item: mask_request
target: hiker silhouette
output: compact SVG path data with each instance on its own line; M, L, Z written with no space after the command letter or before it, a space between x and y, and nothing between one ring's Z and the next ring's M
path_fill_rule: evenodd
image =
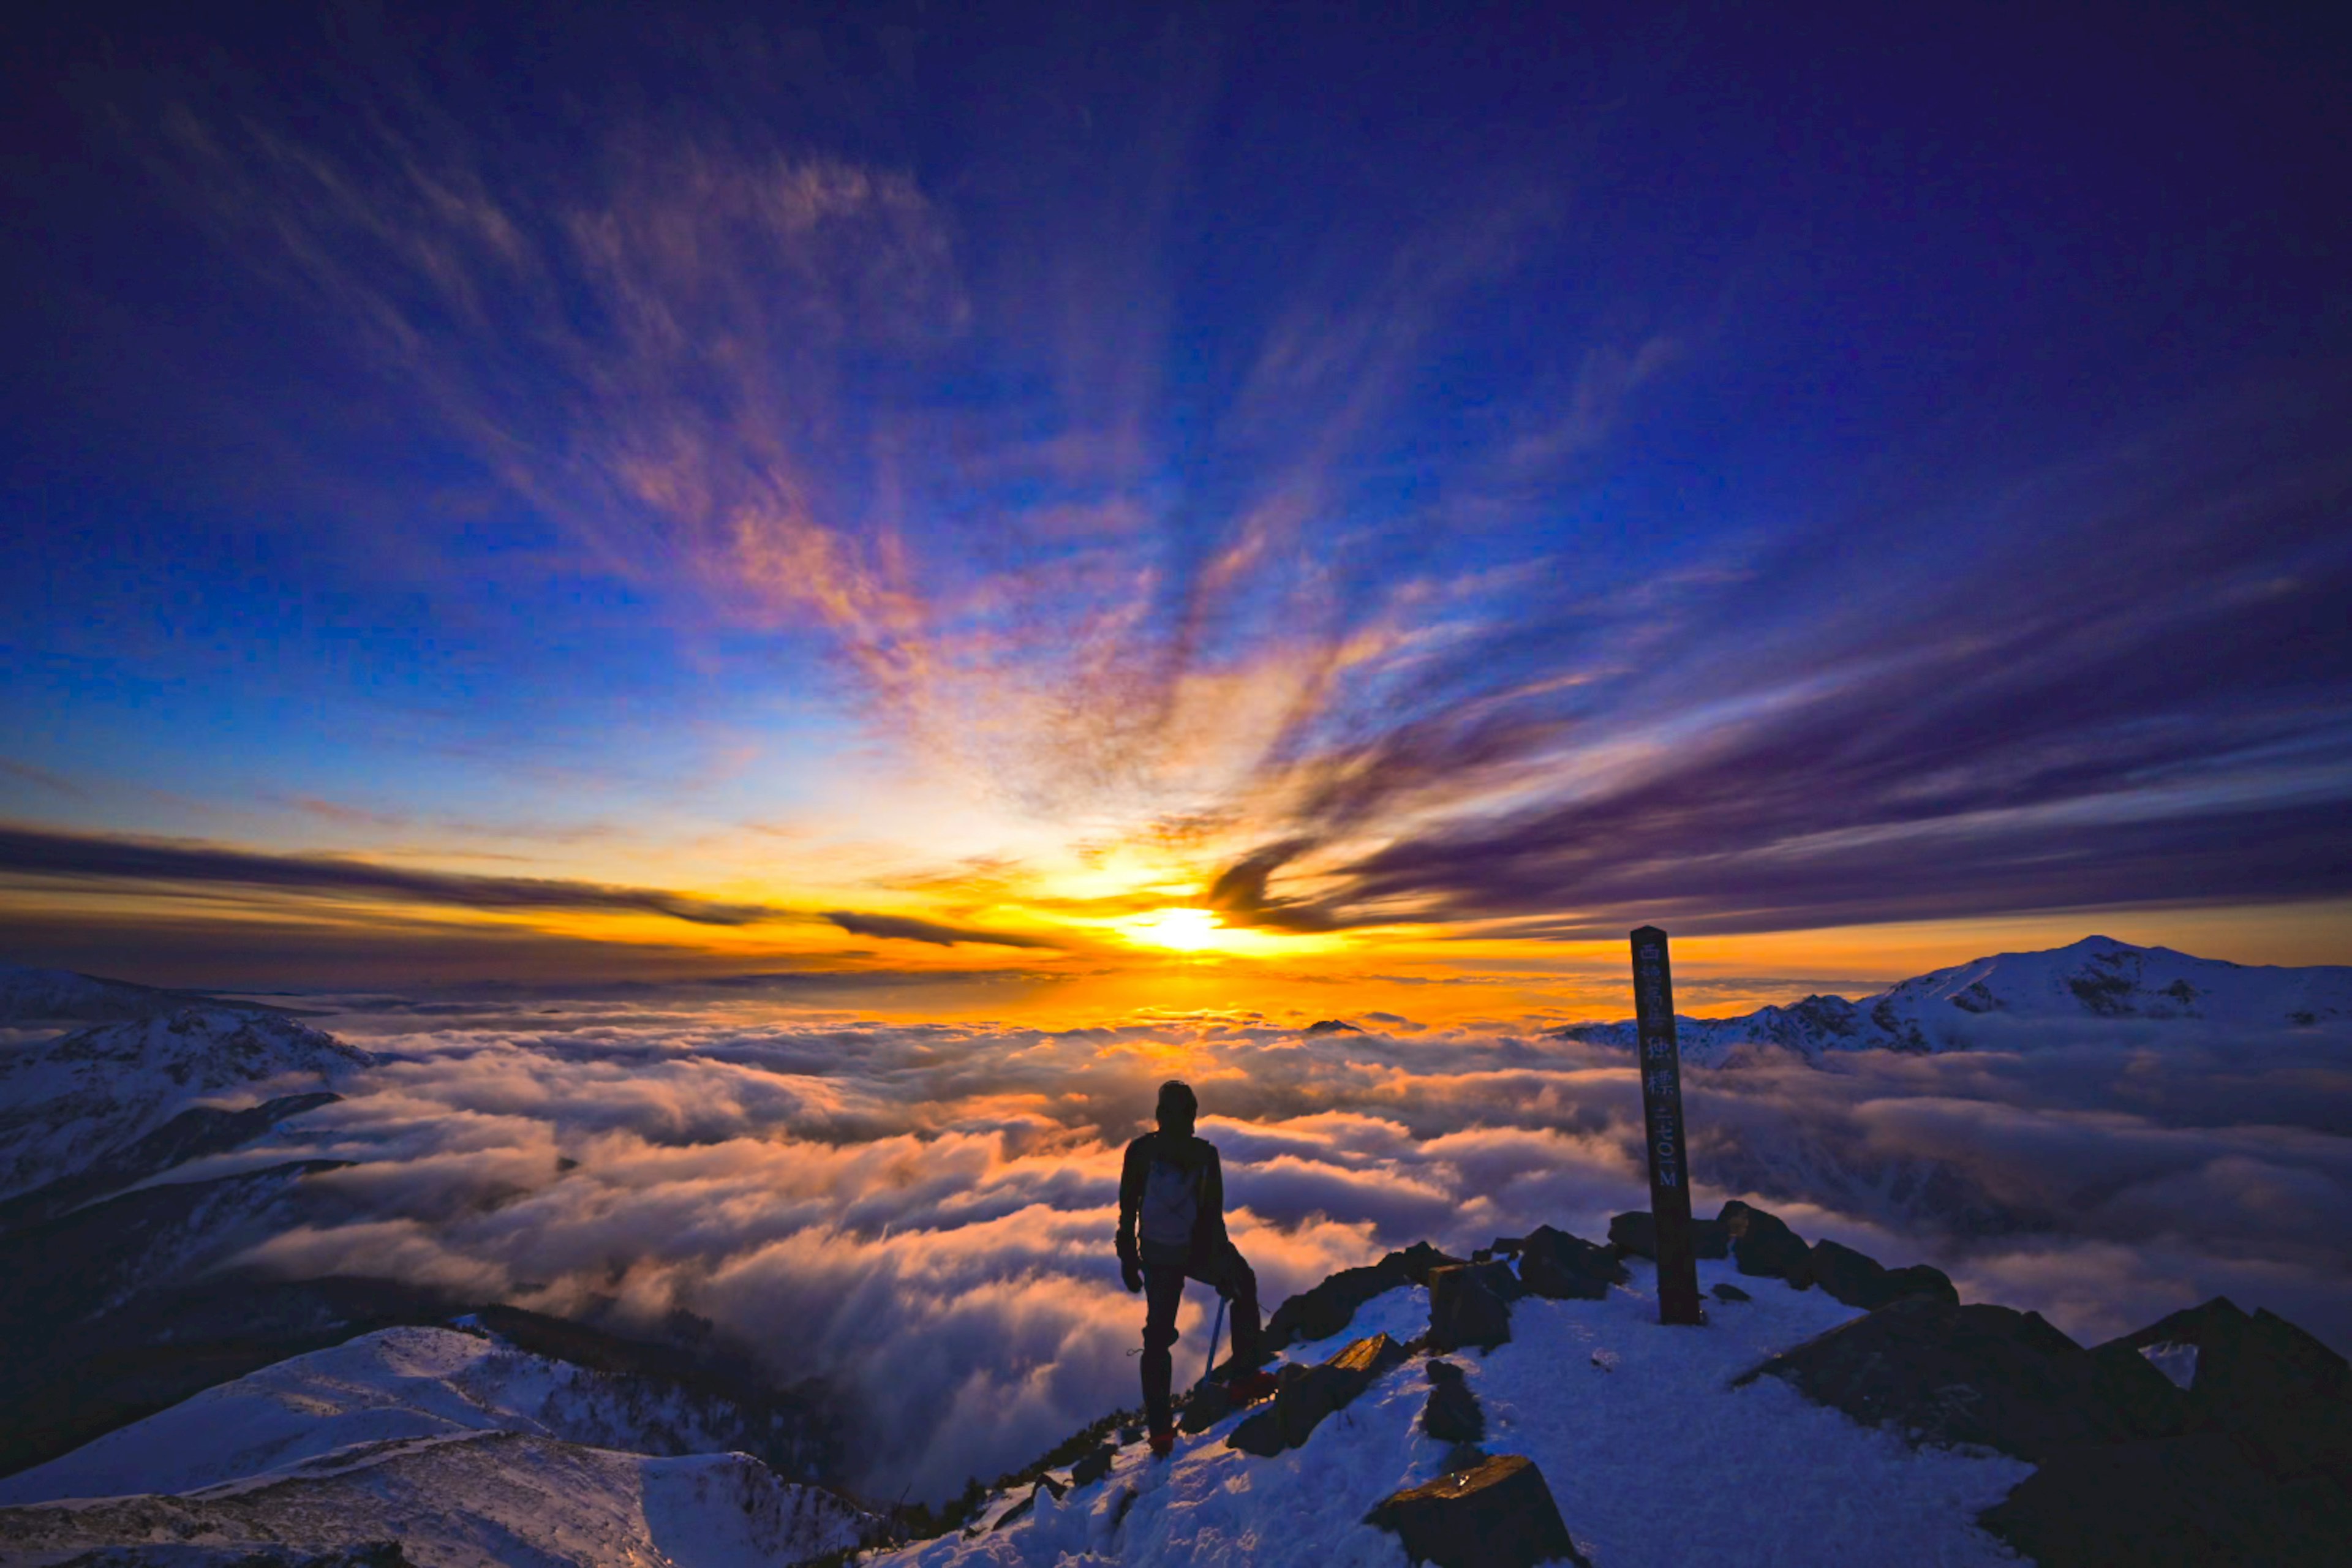
M1187 1279L1209 1284L1230 1303L1233 1354L1219 1373L1237 1403L1247 1403L1270 1392L1273 1380L1263 1372L1262 1328L1254 1271L1225 1232L1221 1164L1215 1146L1194 1135L1198 1100L1187 1083L1172 1080L1160 1085L1156 1110L1158 1130L1135 1139L1126 1149L1121 1179L1118 1250L1126 1289L1145 1294L1147 1310L1140 1379L1152 1451L1164 1455L1172 1447L1171 1348L1180 1337L1174 1321Z

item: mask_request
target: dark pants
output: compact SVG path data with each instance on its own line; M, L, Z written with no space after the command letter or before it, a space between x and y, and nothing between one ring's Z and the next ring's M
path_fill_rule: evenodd
M1185 1265L1144 1265L1147 1312L1141 1373L1147 1423L1152 1431L1167 1430L1172 1424L1171 1404L1172 1347L1179 1338L1175 1321L1187 1278L1211 1285L1230 1302L1232 1361L1239 1367L1255 1367L1261 1362L1261 1326L1255 1274L1237 1249L1228 1245L1222 1252Z

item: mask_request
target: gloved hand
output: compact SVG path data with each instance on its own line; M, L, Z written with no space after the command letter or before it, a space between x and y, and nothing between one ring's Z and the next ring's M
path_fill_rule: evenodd
M1121 1277L1127 1289L1131 1293L1141 1293L1144 1289L1144 1278L1139 1264L1134 1260L1121 1259Z

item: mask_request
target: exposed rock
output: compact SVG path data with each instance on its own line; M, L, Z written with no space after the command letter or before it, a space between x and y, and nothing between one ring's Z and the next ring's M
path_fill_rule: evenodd
M1589 1568L1589 1560L1579 1553L1538 1468L1524 1456L1495 1456L1469 1468L1450 1472L1425 1485L1391 1495L1366 1515L1366 1522L1397 1534L1412 1562L1440 1564L1440 1568L1528 1568L1537 1563L1561 1561Z
M1358 1307L1375 1297L1404 1285L1425 1285L1431 1268L1464 1262L1423 1242L1387 1255L1375 1265L1341 1270L1314 1287L1284 1301L1268 1321L1264 1344L1276 1351L1291 1343L1328 1338L1345 1330Z
M1520 1245L1517 1279L1528 1293L1551 1299L1604 1300L1612 1284L1625 1283L1631 1277L1612 1248L1597 1246L1546 1225L1530 1234Z
M1270 1406L1242 1423L1227 1439L1227 1447L1264 1458L1303 1445L1324 1418L1351 1402L1381 1373L1404 1360L1404 1350L1384 1332L1355 1342L1328 1360L1315 1366L1286 1365L1277 1375L1277 1389Z
M1737 1286L1727 1282L1719 1282L1710 1288L1710 1293L1719 1300L1727 1302L1747 1302L1752 1300L1752 1295Z
M1656 1254L1654 1216L1648 1211L1634 1211L1612 1216L1609 1229L1610 1242L1621 1257L1631 1256L1654 1260ZM1720 1259L1727 1257L1727 1236L1719 1222L1694 1218L1691 1224L1695 1257L1704 1259Z
M1484 1415L1459 1366L1444 1360L1431 1360L1424 1368L1432 1389L1420 1419L1423 1430L1433 1439L1453 1444L1475 1444L1484 1436Z
M1460 1264L1465 1260L1456 1258L1424 1242L1416 1242L1402 1251L1390 1254L1382 1260L1383 1266L1394 1259L1407 1281L1417 1286L1427 1286L1431 1273L1437 1268Z
M2045 1568L2098 1568L2128 1563L2137 1568L2270 1568L2342 1562L2346 1539L2352 1538L2352 1507L2342 1491L2315 1477L2283 1481L2266 1473L2252 1448L2233 1434L2208 1432L2162 1439L2069 1448L2055 1453L1979 1521Z
M2260 1309L2251 1317L2220 1297L2099 1347L2099 1354L2120 1384L2126 1375L2121 1355L2165 1345L2195 1346L2194 1374L2176 1408L2179 1430L2230 1432L2242 1438L2268 1475L2281 1481L2322 1475L2352 1493L2352 1365L2294 1324ZM2163 1401L2143 1379L2126 1384L2148 1404L2162 1408Z
M2173 1435L2184 1429L2188 1404L2183 1389L2134 1348L2113 1341L2091 1351L2095 1388L2103 1398L2129 1414L2137 1428L2151 1437Z
M1803 1239L1775 1215L1735 1199L1726 1204L1718 1217L1739 1270L1744 1275L1782 1279L1800 1290L1811 1287L1810 1250Z
M1357 1026L1337 1019L1326 1019L1314 1022L1303 1032L1309 1036L1328 1036L1341 1033L1360 1033L1364 1032Z
M1472 1344L1489 1350L1510 1340L1509 1296L1517 1293L1517 1281L1506 1265L1491 1263L1483 1265L1454 1265L1433 1269L1429 1278L1431 1310L1429 1347L1442 1354Z
M1179 1429L1187 1435L1197 1435L1232 1413L1235 1407L1226 1384L1214 1380L1205 1380L1192 1391L1178 1421Z
M1925 1264L1890 1270L1864 1254L1827 1239L1815 1243L1806 1262L1810 1280L1843 1304L1872 1310L1908 1295L1927 1295L1957 1306L1959 1298L1948 1275Z
M1109 1472L1116 1457L1116 1448L1108 1442L1099 1445L1076 1462L1072 1469L1072 1483L1074 1487L1084 1487L1104 1477Z
M2121 1441L2149 1436L2132 1411L2105 1395L2090 1354L2037 1315L1989 1305L1958 1306L1913 1295L1769 1359L1734 1381L1735 1387L1765 1373L1781 1377L1817 1402L1840 1409L1866 1425L1886 1425L1917 1442L1944 1445L1981 1444L2034 1462L2069 1445Z

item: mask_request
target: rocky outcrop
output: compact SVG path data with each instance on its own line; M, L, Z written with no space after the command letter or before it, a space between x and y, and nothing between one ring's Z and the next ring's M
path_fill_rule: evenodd
M1590 1568L1589 1560L1579 1552L1539 1469L1524 1456L1495 1456L1465 1469L1452 1471L1425 1485L1391 1495L1366 1515L1366 1522L1397 1534L1412 1562L1434 1563L1443 1568L1531 1568L1536 1563L1563 1562Z
M1611 1286L1627 1282L1631 1278L1612 1248L1597 1246L1545 1225L1518 1242L1518 1279L1528 1293L1550 1299L1604 1300Z
M2248 1316L2225 1298L2215 1298L2092 1351L2105 1395L2152 1434L2147 1440L2062 1449L1982 1520L1985 1526L2051 1568L2108 1563L2262 1564L2336 1562L2352 1530L2352 1366L2301 1329L2263 1310Z
M1979 1521L2044 1568L2091 1568L2128 1563L2137 1568L2268 1568L2340 1562L2352 1531L2352 1505L2342 1489L2317 1477L2278 1478L2248 1443L2228 1432L2211 1431L2161 1439L2061 1449Z
M2149 1435L2131 1409L2108 1396L2091 1354L2036 1314L1981 1304L1958 1306L1912 1295L1771 1358L1734 1381L1737 1387L1762 1375L1780 1376L1815 1401L1842 1410L1864 1424L1887 1426L1917 1442L1948 1446L1980 1444L2036 1463L2069 1446L2132 1440Z
M1776 1215L1736 1199L1726 1204L1717 1220L1727 1240L1731 1256L1743 1275L1783 1279L1794 1288L1803 1289L1811 1286L1810 1250L1805 1241Z
M1326 1417L1350 1403L1383 1373L1404 1360L1405 1351L1384 1332L1356 1341L1325 1362L1308 1368L1293 1363L1281 1369L1271 1406L1242 1422L1227 1438L1227 1447L1263 1458L1301 1446Z
M1508 1342L1510 1335L1509 1301L1520 1293L1519 1283L1506 1263L1493 1263L1452 1265L1432 1270L1429 1279L1431 1313L1428 1343L1433 1352L1445 1353L1472 1344L1486 1350Z
M1071 1484L1075 1487L1084 1487L1108 1475L1116 1458L1117 1450L1114 1445L1105 1442L1098 1445L1076 1461L1072 1468Z
M1433 1439L1450 1444L1475 1443L1484 1436L1485 1417L1475 1395L1468 1389L1464 1371L1453 1363L1433 1358L1425 1364L1425 1373L1432 1388L1420 1419L1422 1429Z
M1393 1289L1408 1285L1425 1285L1432 1268L1463 1262L1424 1242L1387 1255L1374 1265L1339 1271L1308 1290L1286 1300L1267 1321L1265 1342L1268 1349L1279 1350L1292 1343L1326 1339L1345 1331L1360 1305Z
M1872 1311L1906 1296L1922 1294L1957 1306L1959 1298L1948 1275L1925 1264L1890 1270L1861 1252L1827 1239L1813 1244L1804 1268L1810 1280L1843 1304Z

